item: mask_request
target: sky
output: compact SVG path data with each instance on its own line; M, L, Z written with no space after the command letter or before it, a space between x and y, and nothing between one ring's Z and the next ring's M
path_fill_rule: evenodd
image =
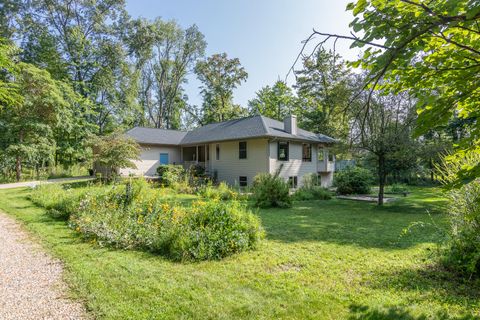
M206 52L207 56L216 53L226 52L230 58L238 58L248 73L248 80L234 92L234 102L246 107L248 100L254 98L255 92L267 85L271 85L278 79L284 79L295 60L302 47L302 43L311 33L313 28L321 32L340 34L349 34L348 24L352 19L351 12L346 12L345 7L350 0L127 0L127 10L133 18L141 17L149 19L160 17L166 20L175 20L184 28L196 24L204 35L208 44ZM200 105L202 100L199 94L199 81L192 74L185 88L191 104ZM336 52L346 59L353 59L358 55L358 51L349 49L350 42L338 41L336 47ZM295 79L290 75L288 83L292 83Z

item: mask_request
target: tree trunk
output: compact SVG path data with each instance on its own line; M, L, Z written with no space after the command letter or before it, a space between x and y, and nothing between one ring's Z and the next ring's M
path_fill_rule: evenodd
M21 159L19 155L17 155L16 158L16 166L15 164L16 170L16 180L18 183L21 179Z
M16 159L16 165L15 163L16 170L16 180L18 183L21 179L22 162L21 158L19 154L17 154ZM23 131L21 130L20 129L19 136L19 144L21 144L23 143L24 135Z
M378 204L379 206L383 205L384 201L384 190L386 181L385 164L385 160L383 156L380 156L378 160L378 175L379 183L378 200Z

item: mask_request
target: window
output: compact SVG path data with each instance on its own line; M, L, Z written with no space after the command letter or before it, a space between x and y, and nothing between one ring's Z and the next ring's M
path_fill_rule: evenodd
M290 176L289 179L289 184L290 188L297 188L297 184L298 180L297 181L297 176Z
M248 181L246 176L240 176L239 179L239 183L240 187L246 187L248 185Z
M283 161L288 161L289 159L289 143L287 142L278 141L278 160Z
M241 142L239 142L239 159L246 159L247 157L247 142L245 141Z
M220 145L218 144L216 144L216 160L220 160Z
M305 162L311 162L312 160L312 145L310 144L305 144L305 142L302 146L302 160Z
M324 150L323 148L319 148L318 151L318 161L324 161Z

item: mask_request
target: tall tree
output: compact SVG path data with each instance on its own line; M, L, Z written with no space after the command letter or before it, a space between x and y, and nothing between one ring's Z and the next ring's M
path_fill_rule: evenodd
M18 68L17 64L14 60L18 50L14 45L10 44L7 40L0 37L0 113L3 108L8 108L12 106L21 103L22 97L18 87L18 85L15 81L18 72Z
M416 118L416 114L414 110L414 103L410 97L405 93L397 95L386 95L380 92L375 92L375 96L370 96L368 92L363 92L357 99L371 99L370 109L363 108L363 104L360 100L352 106L353 122L350 134L351 136L353 147L368 152L373 161L377 171L377 176L379 189L378 196L378 204L382 205L384 201L384 189L386 182L387 175L392 172L410 168L409 167L416 165L415 144L412 138L412 133Z
M72 107L69 103L75 99L75 95L71 89L59 82L52 79L47 71L39 69L29 64L20 63L18 76L16 80L23 97L22 102L0 112L0 127L2 134L1 145L7 156L14 158L17 181L21 179L22 167L25 161L35 168L52 161L56 146L53 131L58 124L65 126L73 119L65 116Z
M144 19L139 19L132 22L126 40L135 58L136 68L139 72L139 102L145 113L147 124L152 125L157 128L179 129L180 125L180 116L186 105L186 96L183 90L187 75L192 69L198 59L204 55L206 44L203 35L195 25L184 30L174 21L166 22L158 18L151 22Z
M351 24L353 31L351 36L336 35L314 32L314 35L324 36L322 43L331 38L349 39L353 41L352 47L364 48L364 53L354 66L360 66L369 71L365 87L373 91L381 89L394 93L408 90L418 99L417 107L419 114L417 134L422 134L433 128L444 125L455 115L462 119L472 120L471 132L461 140L456 151L456 156L461 157L470 152L480 154L480 127L478 107L480 97L480 3L476 0L449 0L439 1L405 0L380 1L372 0L359 0L348 5L347 9L352 11L355 17ZM465 167L459 171L457 185L480 176L480 162L476 165Z
M20 38L21 46L24 51L23 60L48 70L55 79L71 82L75 91L90 100L95 109L94 113L89 114L89 121L96 124L100 133L110 130L114 122L121 121L124 110L120 107L123 96L119 91L122 87L122 82L128 81L129 73L125 73L126 56L120 37L123 26L128 18L124 6L124 1L108 0L85 1L81 0L64 1L58 0L21 1L21 9L18 17L20 28L15 35Z
M299 99L294 95L293 90L284 82L279 80L272 86L266 86L256 92L256 97L248 102L249 110L250 114L261 114L281 121L286 115L299 112Z
M197 62L195 69L198 79L202 82L201 91L203 97L202 114L202 124L223 121L246 115L247 110L233 103L233 92L242 82L246 81L248 74L241 65L238 58L229 59L225 52L220 54L215 54L209 57L204 61Z
M346 113L353 91L352 86L352 76L345 63L339 55L321 48L311 55L303 58L303 69L295 71L296 79L295 89L296 88L301 101L303 113L302 118L302 123L305 128L315 132L318 132L340 138L346 138L348 133L347 121L343 117Z

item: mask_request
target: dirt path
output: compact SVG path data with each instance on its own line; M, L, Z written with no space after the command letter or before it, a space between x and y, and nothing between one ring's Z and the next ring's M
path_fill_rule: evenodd
M88 176L81 176L83 177L62 178L45 180L41 181L33 181L21 182L4 184L0 184L0 189L7 189L23 187L33 187L40 184L56 183L72 181L85 180L89 180L93 179L92 177Z
M17 319L87 319L83 305L67 298L67 286L62 280L63 267L61 263L44 252L40 246L31 241L28 235L16 221L0 211L0 320Z

